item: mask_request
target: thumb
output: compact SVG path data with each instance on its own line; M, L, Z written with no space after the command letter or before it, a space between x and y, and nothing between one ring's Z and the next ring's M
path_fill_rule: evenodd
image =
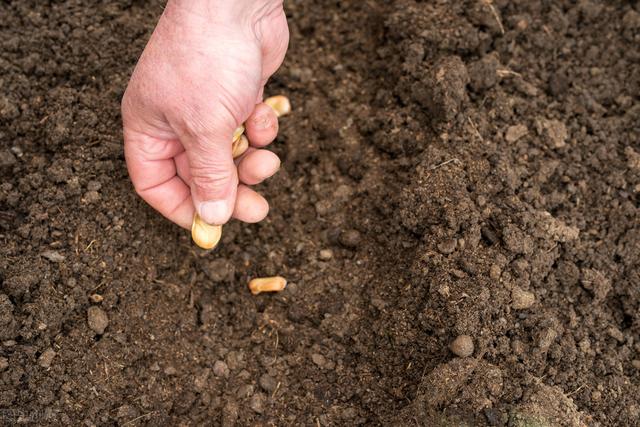
M210 137L200 136L189 146L186 153L189 165L191 193L196 211L204 221L210 224L221 225L227 222L230 218L234 209L238 183L237 170L233 160L231 146L232 134L226 135L226 131Z

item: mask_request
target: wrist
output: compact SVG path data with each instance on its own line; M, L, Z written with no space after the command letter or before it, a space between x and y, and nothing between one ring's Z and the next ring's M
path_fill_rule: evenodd
M251 28L255 28L262 19L282 9L283 5L283 0L168 0L165 10L165 15L169 16L173 19L185 24L190 24L194 22L202 22L213 23L228 26L247 26Z

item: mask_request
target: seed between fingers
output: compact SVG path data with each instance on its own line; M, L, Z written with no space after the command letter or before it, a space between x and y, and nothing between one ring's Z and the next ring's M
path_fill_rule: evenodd
M204 249L213 249L220 242L222 231L222 226L218 225L211 225L203 221L197 213L194 216L191 231L193 241L200 247Z
M218 245L221 238L222 226L208 224L201 219L197 213L194 216L191 229L193 241L200 247L204 249L211 249ZM279 277L274 278L256 279L250 283L250 287L254 293L251 283L256 287L257 293L272 291L282 291L286 285L286 279ZM245 153L249 146L248 138L244 135L245 130L245 126L240 126L234 131L232 139L232 154L234 159ZM267 98L264 102L272 108L278 117L288 114L291 110L291 105L288 99L283 95Z
M234 159L238 158L239 157L246 152L249 147L249 142L247 138L243 133L237 140L233 142L232 149L232 155Z
M278 117L280 117L290 113L291 111L291 105L289 100L287 97L280 95L276 96L270 97L264 100L264 103L272 108L275 112Z

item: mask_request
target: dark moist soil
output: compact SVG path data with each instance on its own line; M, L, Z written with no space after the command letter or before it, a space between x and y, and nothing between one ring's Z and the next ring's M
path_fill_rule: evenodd
M259 225L232 224L225 229L222 245L211 254L194 247L187 232L167 222L138 199L129 183L123 158L118 104L129 75L162 8L161 2L134 0L104 2L20 0L0 3L0 419L56 425L390 425L631 426L640 424L640 10L638 1L355 1L287 2L292 44L285 65L269 85L269 94L287 93L295 107L292 115L282 120L281 134L273 149L284 159L281 172L260 188L273 206L269 217ZM245 287L249 277L283 274L291 282L283 294L252 296Z

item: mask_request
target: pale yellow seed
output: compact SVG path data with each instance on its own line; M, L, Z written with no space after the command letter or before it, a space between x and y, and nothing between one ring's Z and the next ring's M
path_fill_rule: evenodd
M232 142L235 142L239 140L243 134L245 130L244 126L240 126L235 130L233 135Z
M200 247L204 249L211 249L218 245L221 238L222 230L222 226L216 225L209 225L201 219L197 213L196 213L193 220L191 232L193 241Z
M245 135L241 135L239 139L234 142L233 141L232 150L232 155L234 159L238 158L239 157L246 152L246 151L249 147L249 143L247 138Z
M280 117L290 113L291 111L291 105L289 100L287 97L280 95L265 99L264 103L271 107L276 113L277 116Z
M287 284L286 279L280 276L274 276L276 277L258 278L252 279L249 283L249 289L253 295L257 295L263 292L280 292L284 290Z

